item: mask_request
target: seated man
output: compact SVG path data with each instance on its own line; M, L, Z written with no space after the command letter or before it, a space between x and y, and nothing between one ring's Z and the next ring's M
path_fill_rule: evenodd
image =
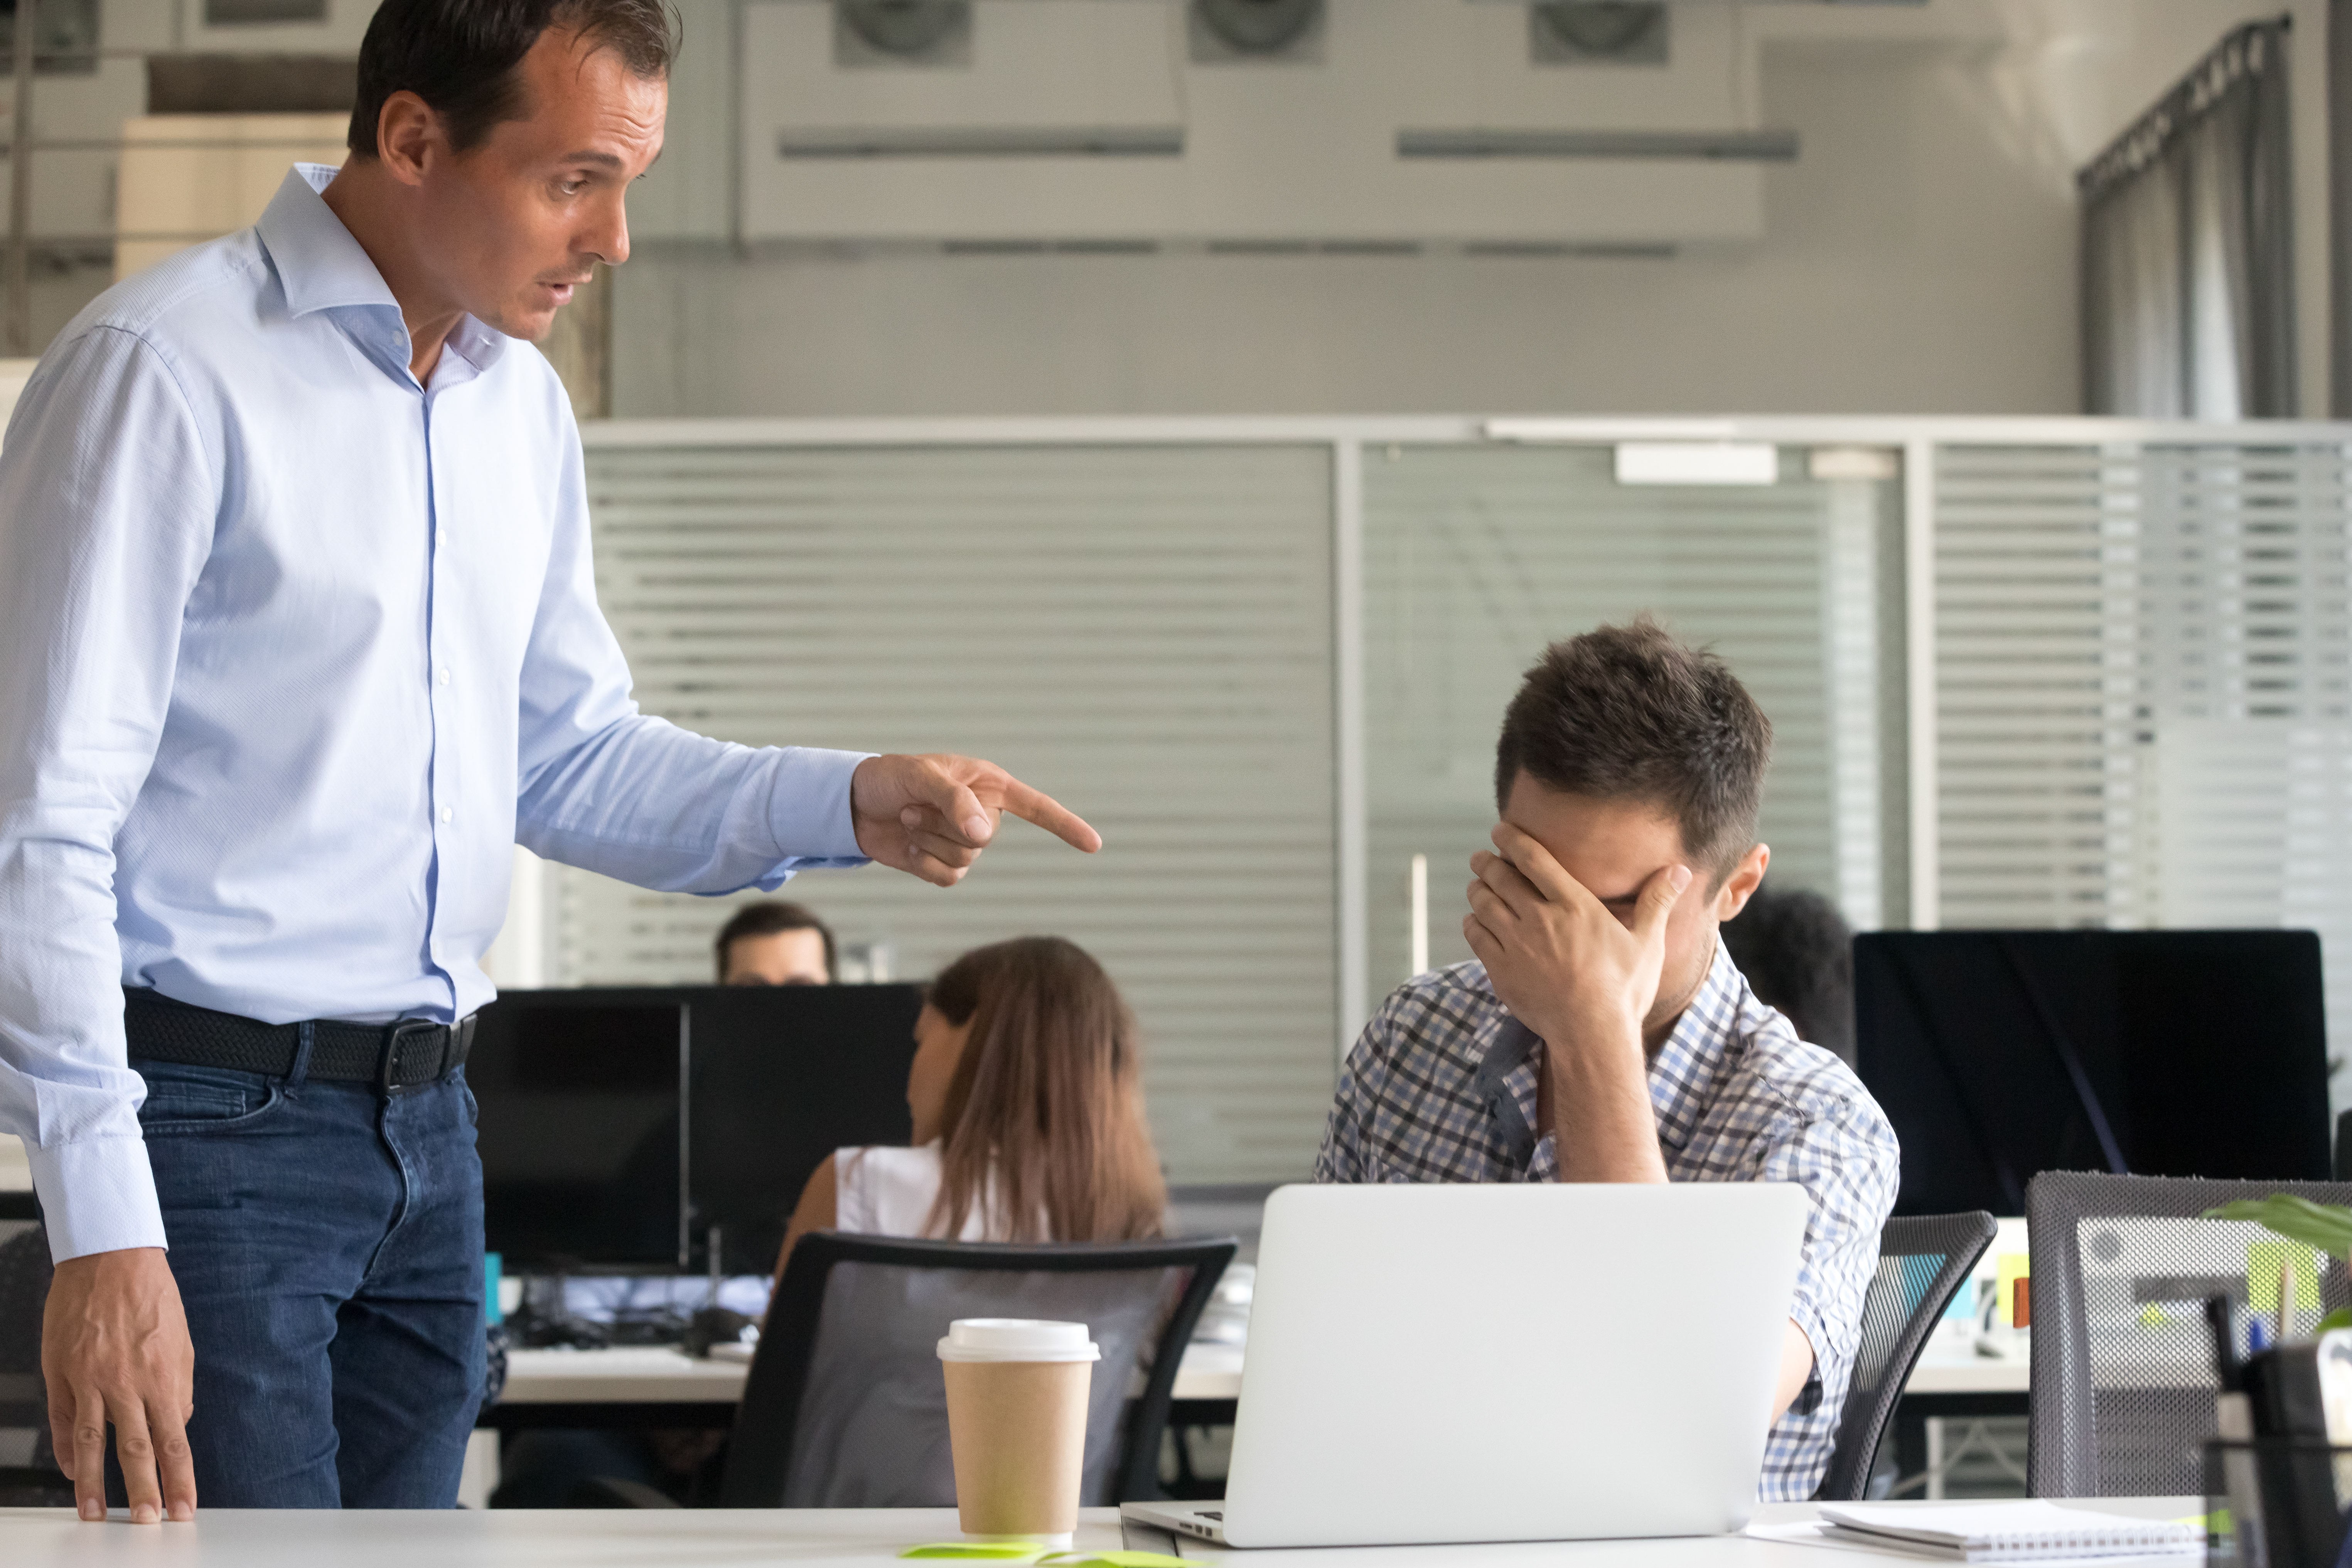
M802 904L763 899L745 904L723 925L714 943L718 983L726 985L829 984L836 979L836 945L833 932L817 915Z
M1809 1498L1827 1466L1857 1346L1861 1310L1899 1176L1897 1143L1888 1121L1851 1070L1757 1000L1717 937L1764 876L1769 850L1753 837L1770 738L1769 722L1720 659L1682 645L1646 619L1555 644L1530 672L1506 713L1497 751L1496 852L1475 855L1465 933L1477 960L1418 976L1390 996L1348 1056L1315 1172L1320 1182L1772 1181L1802 1184L1812 1200L1759 1489L1764 1500ZM1706 1289L1703 1266L1681 1288Z

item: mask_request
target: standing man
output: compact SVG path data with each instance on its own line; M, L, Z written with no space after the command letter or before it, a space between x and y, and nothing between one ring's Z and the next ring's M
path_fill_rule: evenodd
M621 652L595 605L580 445L564 393L533 341L595 267L626 259L624 192L660 151L673 37L661 0L386 0L365 35L346 168L298 165L255 227L181 255L106 293L59 336L25 391L0 459L0 1129L26 1140L57 1260L42 1354L55 1443L86 1518L100 1518L110 1425L134 1521L192 1518L198 1496L227 1506L450 1506L483 1379L481 1181L462 1068L473 1012L493 994L477 962L503 920L510 844L658 889L776 888L798 868L878 860L945 886L961 878L1008 809L1090 852L1100 840L1080 819L985 762L723 745L637 713Z

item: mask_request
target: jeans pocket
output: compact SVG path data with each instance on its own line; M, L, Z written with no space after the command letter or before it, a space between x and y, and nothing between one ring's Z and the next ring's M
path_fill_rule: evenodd
M282 1088L261 1075L168 1064L147 1063L138 1068L148 1088L138 1115L144 1132L150 1136L180 1132L215 1132L237 1131L258 1121L278 1104L282 1096Z

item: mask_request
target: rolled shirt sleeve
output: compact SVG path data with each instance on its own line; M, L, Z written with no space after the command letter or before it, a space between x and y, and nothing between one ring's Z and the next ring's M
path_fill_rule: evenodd
M1878 1263L1880 1234L1894 1200L1896 1166L1887 1159L1887 1139L1874 1107L1832 1100L1769 1142L1759 1180L1801 1184L1810 1201L1801 1266L1792 1296L1790 1317L1810 1341L1814 1355L1814 1372L1790 1409L1793 1415L1810 1415L1826 1400L1843 1405L1857 1352L1864 1297Z

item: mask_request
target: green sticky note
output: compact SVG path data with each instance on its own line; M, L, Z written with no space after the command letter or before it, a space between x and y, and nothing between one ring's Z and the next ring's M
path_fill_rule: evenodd
M2321 1304L2314 1251L2306 1246L2283 1239L2250 1240L2247 1247L2248 1306L2253 1310L2275 1312L2279 1309L2283 1277L2292 1268L2294 1282L2293 1307L2316 1310Z
M1017 1542L928 1542L909 1548L898 1554L903 1559L952 1559L1027 1563L1038 1557L1046 1549L1040 1543Z

